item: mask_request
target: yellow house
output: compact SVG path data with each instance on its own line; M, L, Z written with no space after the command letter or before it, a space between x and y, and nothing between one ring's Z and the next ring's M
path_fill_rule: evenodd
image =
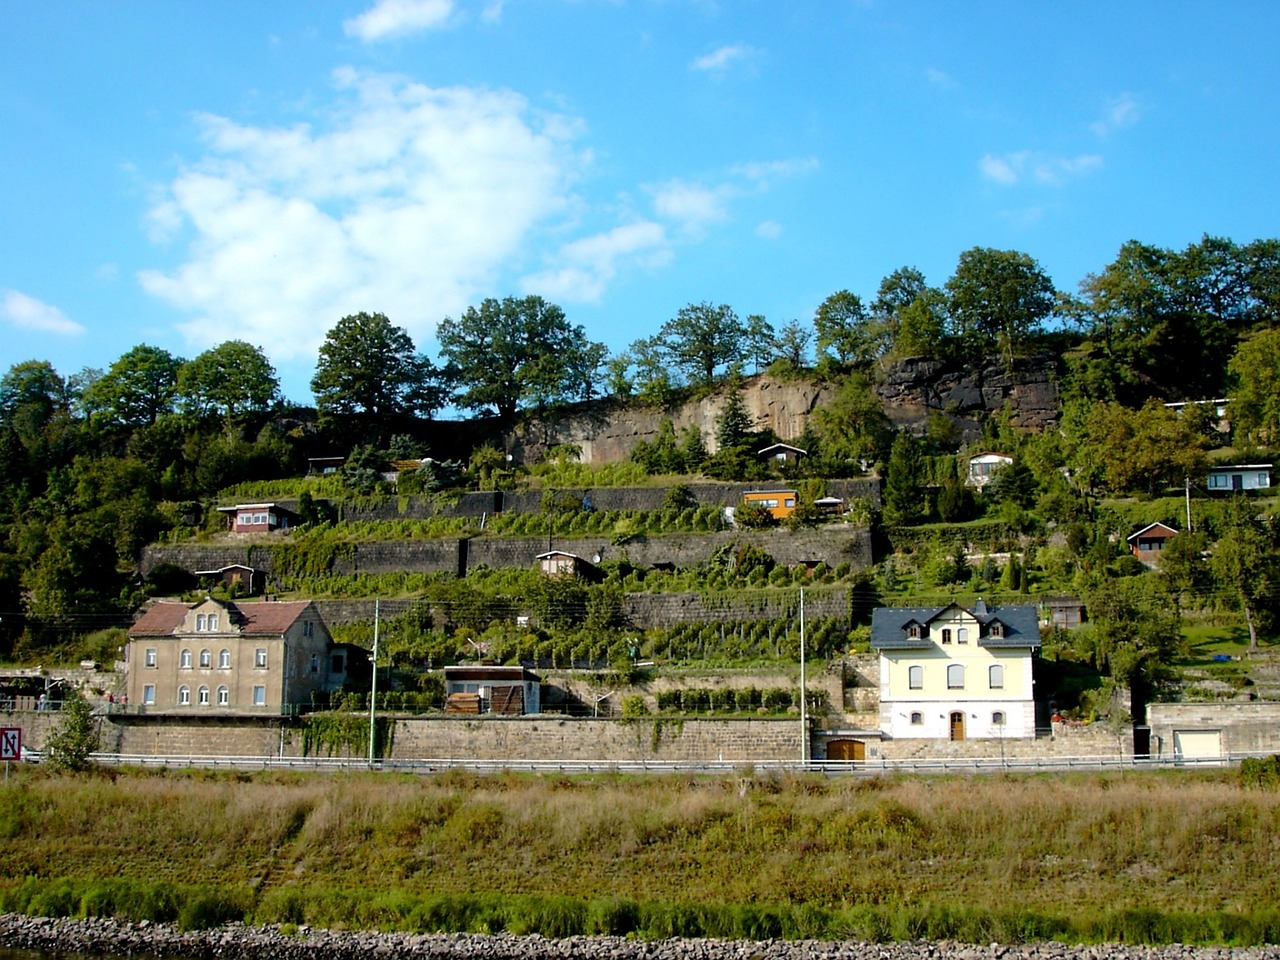
M765 490L761 491L749 491L743 494L743 503L748 504L759 504L769 511L775 518L780 520L790 516L795 510L798 500L798 496L796 490Z
M988 608L980 598L971 610L954 603L943 607L881 607L873 612L871 645L879 654L881 732L890 738L975 739L1014 739L1035 737L1035 705L1032 670L1033 658L1040 645L1037 609L1033 606L1000 606Z

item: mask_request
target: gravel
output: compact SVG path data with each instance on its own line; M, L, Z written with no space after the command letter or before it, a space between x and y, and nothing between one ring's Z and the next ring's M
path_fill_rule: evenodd
M1012 945L979 945L942 941L919 941L883 944L854 941L737 941L705 939L636 940L616 937L572 937L554 940L539 936L349 932L299 927L285 932L275 925L253 926L235 923L199 932L183 932L170 925L102 919L63 919L0 915L0 948L204 960L388 960L411 957L420 960L692 960L1265 960L1280 958L1277 947L1202 947L1196 946L1070 945L1052 942Z

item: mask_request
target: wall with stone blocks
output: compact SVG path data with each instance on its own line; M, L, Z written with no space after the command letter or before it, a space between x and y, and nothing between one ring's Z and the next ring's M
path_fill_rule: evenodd
M800 752L799 719L734 719L687 721L653 718L630 720L569 719L543 716L512 718L498 717L461 720L454 718L416 718L397 721L394 736L395 758L434 759L515 759L540 761L706 761L717 760L750 762L799 758Z
M721 532L638 537L618 546L604 538L554 539L552 547L589 559L599 554L603 560L626 559L637 566L648 567L663 563L685 566L706 561L717 548L727 543L750 543L769 553L777 562L789 565L822 562L833 568L846 561L857 570L872 564L872 543L869 529L830 525L814 530L759 532ZM495 538L478 537L470 539L448 538L354 543L350 556L336 559L333 574L408 572L463 574L481 564L491 568L533 567L539 554L549 551L547 539L541 537ZM139 567L144 577L160 563L171 563L191 571L217 568L234 563L245 563L270 574L273 560L268 548L218 543L214 544L154 545L144 549Z

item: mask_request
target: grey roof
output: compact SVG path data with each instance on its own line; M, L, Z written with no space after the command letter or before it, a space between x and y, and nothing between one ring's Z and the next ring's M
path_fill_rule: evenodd
M1040 644L1037 608L1029 605L1008 605L988 607L980 600L972 609L959 607L976 618L980 625L980 635L977 641L978 646L991 648L1026 647L1038 648ZM958 603L943 606L921 607L878 607L873 612L871 647L876 650L895 649L920 649L935 645L925 629L921 638L908 637L908 626L913 623L926 625ZM1004 637L991 636L990 626L993 621L998 621L1005 626Z

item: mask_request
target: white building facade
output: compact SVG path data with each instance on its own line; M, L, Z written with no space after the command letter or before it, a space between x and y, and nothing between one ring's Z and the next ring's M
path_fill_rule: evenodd
M1032 606L987 607L980 599L971 610L955 604L942 607L882 607L874 611L871 644L879 654L880 688L880 726L883 736L899 739L1019 739L1035 737L1035 703L1032 663L1040 644L1037 610Z

